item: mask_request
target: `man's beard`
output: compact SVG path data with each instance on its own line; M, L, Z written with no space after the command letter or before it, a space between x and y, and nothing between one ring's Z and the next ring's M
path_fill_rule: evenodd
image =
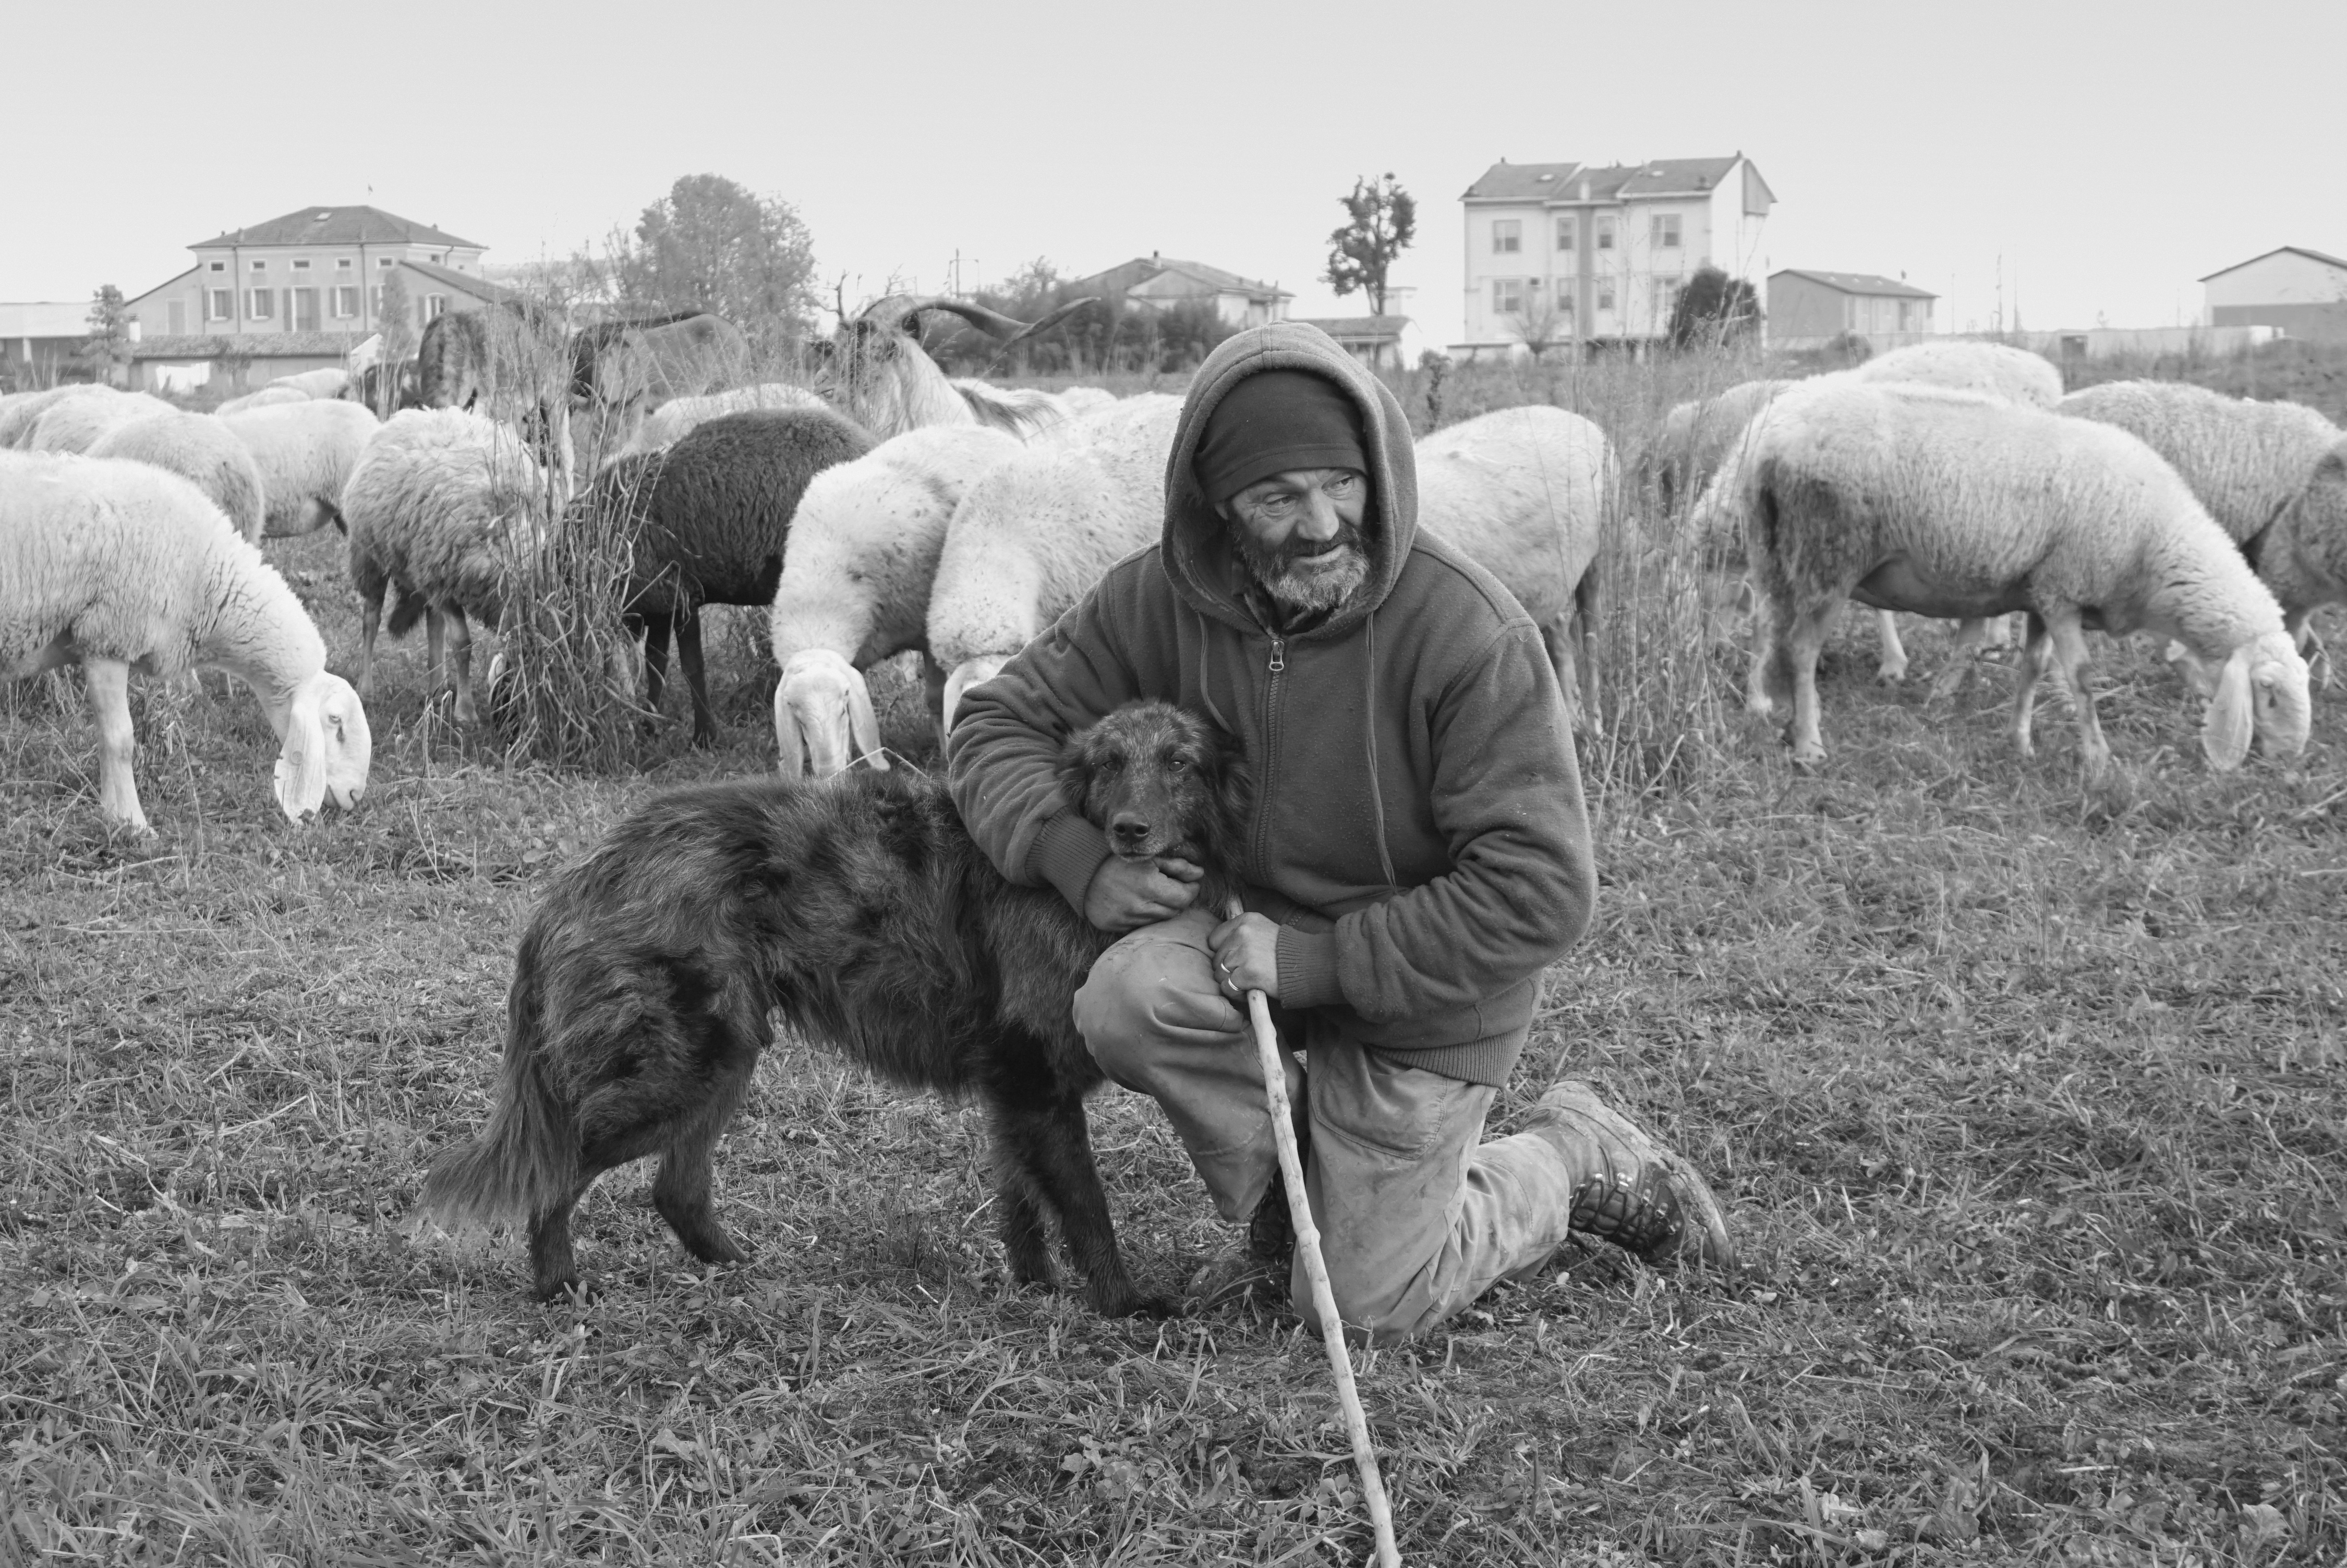
M1360 529L1348 524L1333 541L1317 548L1297 538L1270 549L1259 545L1243 526L1231 528L1241 557L1251 575L1278 606L1291 614L1305 615L1331 611L1344 604L1368 580L1368 560Z

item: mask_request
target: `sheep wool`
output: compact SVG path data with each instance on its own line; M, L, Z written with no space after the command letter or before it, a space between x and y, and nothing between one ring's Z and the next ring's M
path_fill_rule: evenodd
M606 466L625 457L664 449L698 426L723 415L761 408L825 407L821 396L808 388L784 383L764 383L701 395L673 398L658 405L643 417L632 435L605 460Z
M769 617L773 652L783 674L774 698L779 764L786 776L798 774L803 763L816 777L836 773L859 754L887 768L863 670L904 650L919 649L927 655L926 617L947 529L957 507L980 476L1023 450L1019 439L999 429L975 425L930 427L894 437L856 460L818 473L808 484L791 525L789 547Z
M216 416L225 416L274 405L300 403L310 400L308 394L296 387L273 384L222 403L212 411Z
M381 425L365 405L350 401L299 399L214 416L243 445L259 469L266 498L265 536L279 538L305 535L330 522L341 527L343 494L364 450Z
M2062 399L2064 388L2059 371L2042 355L2005 344L1973 340L1952 339L1918 343L1889 351L1843 374L1861 382L1910 384L1978 394L2038 408L2051 408Z
M260 538L265 509L266 485L259 467L242 442L214 416L174 412L119 425L89 446L88 456L144 462L178 474L190 481L220 508L242 538L250 541Z
M58 455L0 453L0 678L15 678L67 663L80 663L100 738L100 805L107 817L142 833L149 830L132 780L128 680L132 665L169 677L196 667L221 669L254 691L281 742L273 788L284 815L297 822L331 801L347 810L364 790L372 743L363 705L347 682L325 671L323 641L290 588L192 483L152 465Z
M2057 406L2058 413L2114 425L2137 436L2170 463L2216 520L2235 541L2249 541L2263 532L2306 487L2325 456L2342 438L2341 430L2315 411L2296 404L2234 398L2180 382L2127 381L2103 384L2069 395Z
M108 432L138 420L177 412L170 404L142 393L123 393L96 385L76 388L42 412L20 445L23 450L83 453Z
M2034 617L2019 677L2013 729L2025 754L2037 677L2048 652L2080 715L2083 764L2091 780L2110 760L2086 683L2084 630L2157 631L2181 643L2205 669L2222 671L2203 731L2204 750L2217 768L2239 765L2254 728L2269 752L2296 753L2309 733L2307 671L2282 624L2281 609L2172 468L2132 435L2104 425L1991 398L1836 378L1784 394L1758 418L1734 475L1744 487L1755 576L1767 608L1769 642L1757 667L1753 706L1766 712L1790 702L1795 761L1821 761L1814 671L1817 655L1842 600L1946 618L1979 618L2025 610Z

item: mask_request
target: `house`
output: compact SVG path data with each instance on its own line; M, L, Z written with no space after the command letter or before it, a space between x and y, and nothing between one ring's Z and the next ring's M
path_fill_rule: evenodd
M302 370L341 364L348 349L381 329L385 285L395 277L405 295L411 333L445 311L482 309L513 292L481 276L484 246L369 206L311 207L191 244L196 261L188 271L126 302L138 339L133 351L132 385L142 388L208 379L196 365L222 366L239 389Z
M2215 327L2261 325L2275 327L2293 338L2347 343L2347 260L2302 247L2284 246L2203 277L2207 324Z
M1148 258L1140 258L1066 284L1067 297L1092 295L1130 307L1161 309L1209 304L1221 321L1237 329L1285 319L1292 292L1204 263L1165 258L1154 252Z
M1765 318L1769 343L1782 346L1823 342L1848 332L1877 340L1894 334L1921 334L1932 332L1936 295L1901 281L1871 274L1826 272L1805 269L1781 269L1768 275Z
M1429 347L1423 330L1408 315L1386 314L1340 318L1300 318L1307 324L1319 328L1357 358L1374 370L1402 370L1417 365L1419 354Z
M1736 277L1747 276L1774 195L1756 167L1739 153L1731 156L1598 167L1577 163L1495 164L1464 191L1465 296L1463 355L1520 352L1529 335L1542 343L1637 345L1665 337L1678 292L1697 269L1708 263Z
M63 380L86 379L88 373L76 364L89 338L89 301L0 303L0 392L36 390L55 384Z

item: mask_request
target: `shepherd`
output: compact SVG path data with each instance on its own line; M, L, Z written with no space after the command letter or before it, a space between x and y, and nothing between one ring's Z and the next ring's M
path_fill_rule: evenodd
M1097 928L1118 934L1074 999L1076 1027L1109 1078L1160 1104L1224 1220L1245 1228L1190 1282L1198 1305L1283 1293L1313 1319L1244 1000L1253 988L1269 997L1337 1314L1348 1336L1378 1345L1426 1333L1501 1280L1535 1275L1576 1232L1658 1263L1687 1259L1732 1267L1734 1250L1717 1202L1696 1169L1578 1080L1558 1081L1515 1135L1482 1142L1486 1114L1529 1038L1542 971L1588 929L1595 891L1591 845L1569 721L1537 625L1491 575L1419 525L1411 432L1395 395L1317 327L1282 322L1236 334L1213 352L1192 383L1170 456L1161 543L1120 563L1074 610L964 700L948 743L951 792L977 842L1012 882L1052 886ZM1125 861L1111 851L1119 823L1091 824L1056 792L1053 771L1065 735L1141 697L1164 699L1212 719L1239 739L1257 788L1242 857L1245 912L1228 919L1198 899L1202 868L1181 859Z

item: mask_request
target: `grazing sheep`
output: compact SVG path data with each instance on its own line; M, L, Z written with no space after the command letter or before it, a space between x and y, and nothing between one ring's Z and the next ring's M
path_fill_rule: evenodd
M786 776L835 774L860 757L884 771L877 725L862 671L907 648L928 654L926 620L938 564L949 521L968 489L983 473L1023 450L1018 440L1003 431L975 425L919 429L887 441L855 461L826 470L809 482L791 525L790 546L769 615L773 651L782 673L774 702L780 770ZM943 671L931 661L932 693L941 695Z
M1033 323L1021 323L969 302L936 296L896 296L876 301L854 320L845 320L825 348L843 410L884 440L915 428L950 424L984 423L1025 437L1061 423L1068 412L1058 399L1039 391L997 388L977 379L948 379L917 341L921 314L933 311L953 314L1009 344L1049 329L1088 301L1071 302Z
M929 655L947 671L941 721L948 731L962 693L987 678L1075 602L1121 558L1157 541L1163 528L1163 477L1181 400L1154 395L1128 399L1050 433L979 478L958 507L941 554L928 620ZM1583 418L1550 406L1501 410L1432 435L1418 445L1420 526L1443 536L1506 584L1538 622L1577 718L1594 720L1594 564L1604 497L1613 485L1613 456L1602 432ZM1583 656L1575 660L1571 630L1578 610Z
M77 382L37 391L12 394L0 398L0 449L23 449L33 427L46 410L65 399L91 392L92 384Z
M2302 649L2321 650L2309 620L2321 603L2347 600L2347 436L2321 415L2296 404L2239 399L2179 383L2135 381L2106 384L2069 395L2057 411L2127 429L2168 460L2235 541L2282 607L2287 626Z
M178 412L169 403L142 393L123 393L105 386L78 387L41 412L19 446L24 450L84 453L100 437L118 427L143 419Z
M1163 395L1143 395L1053 430L979 477L956 509L941 549L926 620L929 656L947 671L940 722L949 731L962 692L993 676L1008 660L1082 597L1118 559L1157 540L1163 528L1165 473L1182 400Z
M308 394L296 387L271 384L255 392L225 401L211 411L215 416L224 416L272 405L296 404L311 400Z
M261 536L267 492L266 481L244 443L215 416L173 412L117 426L90 446L88 456L144 462L186 477L220 507L244 539L256 542Z
M1658 439L1645 459L1644 471L1655 487L1659 503L1667 510L1697 497L1726 461L1750 422L1789 382L1771 378L1741 383L1706 399L1679 403L1665 415Z
M1973 393L2041 409L2050 409L2063 398L2063 385L2059 371L2044 356L2006 344L1973 340L1952 339L1915 343L1888 352L1841 374L1863 382L1902 383Z
M428 686L436 691L441 680L444 624L453 656L456 718L467 726L478 720L470 678L470 616L494 630L502 609L507 564L514 552L535 551L542 542L549 478L510 428L459 409L404 411L378 428L362 451L339 504L348 529L350 573L363 602L363 649L357 691L371 697L373 651L388 589L398 589L388 629L396 639L422 615L427 621Z
M351 373L343 367L326 367L278 377L269 384L270 387L292 389L312 399L335 399L343 396L351 385Z
M723 415L759 408L828 407L820 395L807 388L783 383L764 383L695 396L680 397L662 403L643 416L625 443L605 458L606 466L620 458L663 449L700 425Z
M363 704L349 684L326 671L323 641L290 588L194 486L160 467L65 456L0 453L0 678L20 678L78 661L100 739L100 804L105 816L142 834L150 831L135 788L127 679L133 665L169 677L199 667L222 670L253 690L281 743L272 787L282 811L297 823L329 800L345 810L355 805L366 784L372 741Z
M247 448L259 468L266 498L265 535L275 538L303 536L331 522L340 528L344 526L341 508L344 489L363 451L381 425L365 405L350 401L305 399L215 417Z
M2237 767L2256 732L2268 753L2296 754L2309 734L2308 675L2273 598L2170 466L2125 431L1985 397L1837 379L1784 395L1758 420L1733 475L1744 487L1755 577L1763 599L1769 643L1757 669L1751 706L1765 712L1790 702L1793 760L1809 765L1823 759L1814 664L1836 610L1845 599L1949 619L2029 611L2014 721L2015 743L2027 755L2036 680L2051 645L2055 671L2079 714L2083 767L2090 782L2108 769L2109 755L2085 680L2085 630L2157 631L2179 641L2215 680L2201 741L2214 768Z
M646 698L656 710L661 697L671 631L693 702L693 744L713 745L720 735L709 703L698 612L706 603L763 607L774 600L794 514L810 480L825 469L859 458L875 446L870 436L828 407L740 411L702 424L663 452L630 457L604 470L590 488L589 506L622 520L634 542L632 569L621 612L630 629L645 636Z

